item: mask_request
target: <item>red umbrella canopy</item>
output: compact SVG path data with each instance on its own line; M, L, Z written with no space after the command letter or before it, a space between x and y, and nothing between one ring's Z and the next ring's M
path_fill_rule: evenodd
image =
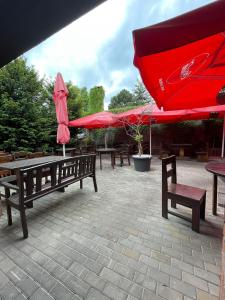
M140 123L140 122L145 125L152 123L172 123L190 120L197 120L213 118L222 118L224 114L225 110L225 105L216 106L199 108L193 109L180 110L166 111L161 110L155 105L148 104L143 106L133 109L123 113L117 114L117 117L121 125L130 124L130 125Z
M113 113L104 111L103 112L99 112L88 116L77 119L69 122L69 126L74 127L78 127L90 129L96 129L101 128L114 127L118 126L118 122L117 119Z
M67 102L68 90L64 82L62 75L58 73L55 81L53 97L56 109L56 113L58 125L57 134L57 143L61 144L65 144L69 143L70 139L70 133L68 127L69 119L68 121Z
M133 31L134 44L135 50L134 62L139 70L144 83L146 87L155 100L158 106L164 108L164 110L187 109L225 104L225 0L219 0L191 12L152 26Z

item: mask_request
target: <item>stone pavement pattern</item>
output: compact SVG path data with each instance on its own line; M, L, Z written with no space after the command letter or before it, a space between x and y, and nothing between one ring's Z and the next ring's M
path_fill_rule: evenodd
M75 184L67 188L65 193L54 193L35 202L33 209L27 210L28 218L29 238L25 240L21 238L22 234L18 213L14 211L12 228L7 227L5 213L0 219L0 299L63 300L71 299L104 300L112 299L119 300L189 300L193 299L202 300L211 300L218 299L218 291L221 256L222 213L215 218L211 213L211 174L205 171L204 164L191 161L178 161L178 177L181 182L208 189L206 222L201 222L201 235L192 231L189 223L172 216L168 220L161 218L161 162L157 159L153 159L151 172L143 173L135 172L132 166L117 167L112 171L109 161L103 161L103 170L99 172L99 165L97 164L97 179L99 192L95 194L91 179L84 180L84 190L79 190L79 184Z

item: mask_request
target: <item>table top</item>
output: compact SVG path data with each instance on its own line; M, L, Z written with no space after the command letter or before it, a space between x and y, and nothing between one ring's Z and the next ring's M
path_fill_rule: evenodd
M193 145L191 144L189 144L185 143L187 144L184 143L182 144L171 144L171 146L180 147L189 147Z
M29 159L16 160L11 162L3 163L0 164L0 169L15 170L33 166L51 162L55 161L59 161L65 159L65 157L61 156L46 156L42 157Z
M79 149L76 147L68 147L70 148L65 148L65 152L70 152L71 151ZM61 148L57 148L56 151L59 152L63 152L63 149Z
M99 152L104 152L106 153L109 152L107 153L114 152L117 150L115 148L97 148L96 151Z
M207 171L208 171L219 176L225 177L225 160L217 160L219 161L214 161L207 163L205 167Z

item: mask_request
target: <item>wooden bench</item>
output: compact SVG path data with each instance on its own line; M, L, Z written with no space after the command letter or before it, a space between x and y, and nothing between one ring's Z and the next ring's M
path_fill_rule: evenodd
M92 177L95 191L97 193L97 185L95 172L96 162L96 154L91 154L89 155L83 155L70 158L66 158L62 160L22 169L18 169L16 172L16 177L17 185L7 182L1 183L5 187L7 212L8 220L8 225L12 225L12 218L11 207L19 209L24 238L28 238L28 231L25 211L27 207L33 207L33 201L38 199L55 191L61 190L71 184L80 181L80 188L83 188L83 179L87 177ZM48 170L49 176L49 182L45 183L43 179L46 175L46 170ZM11 195L11 190L15 190Z

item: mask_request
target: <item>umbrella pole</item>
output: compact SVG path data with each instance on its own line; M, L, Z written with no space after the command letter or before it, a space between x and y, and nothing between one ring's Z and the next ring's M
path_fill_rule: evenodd
M108 132L106 130L105 134L104 139L105 137L105 149L109 148L108 147L107 144Z
M223 129L222 144L222 148L221 157L223 160L224 156L224 149L225 135L225 114L224 114Z
M151 121L150 119L149 133L149 152L151 157L152 152L152 148L151 143L152 145L151 138L151 134L152 136L151 131Z
M65 157L66 156L65 151L65 144L63 144L63 157Z

